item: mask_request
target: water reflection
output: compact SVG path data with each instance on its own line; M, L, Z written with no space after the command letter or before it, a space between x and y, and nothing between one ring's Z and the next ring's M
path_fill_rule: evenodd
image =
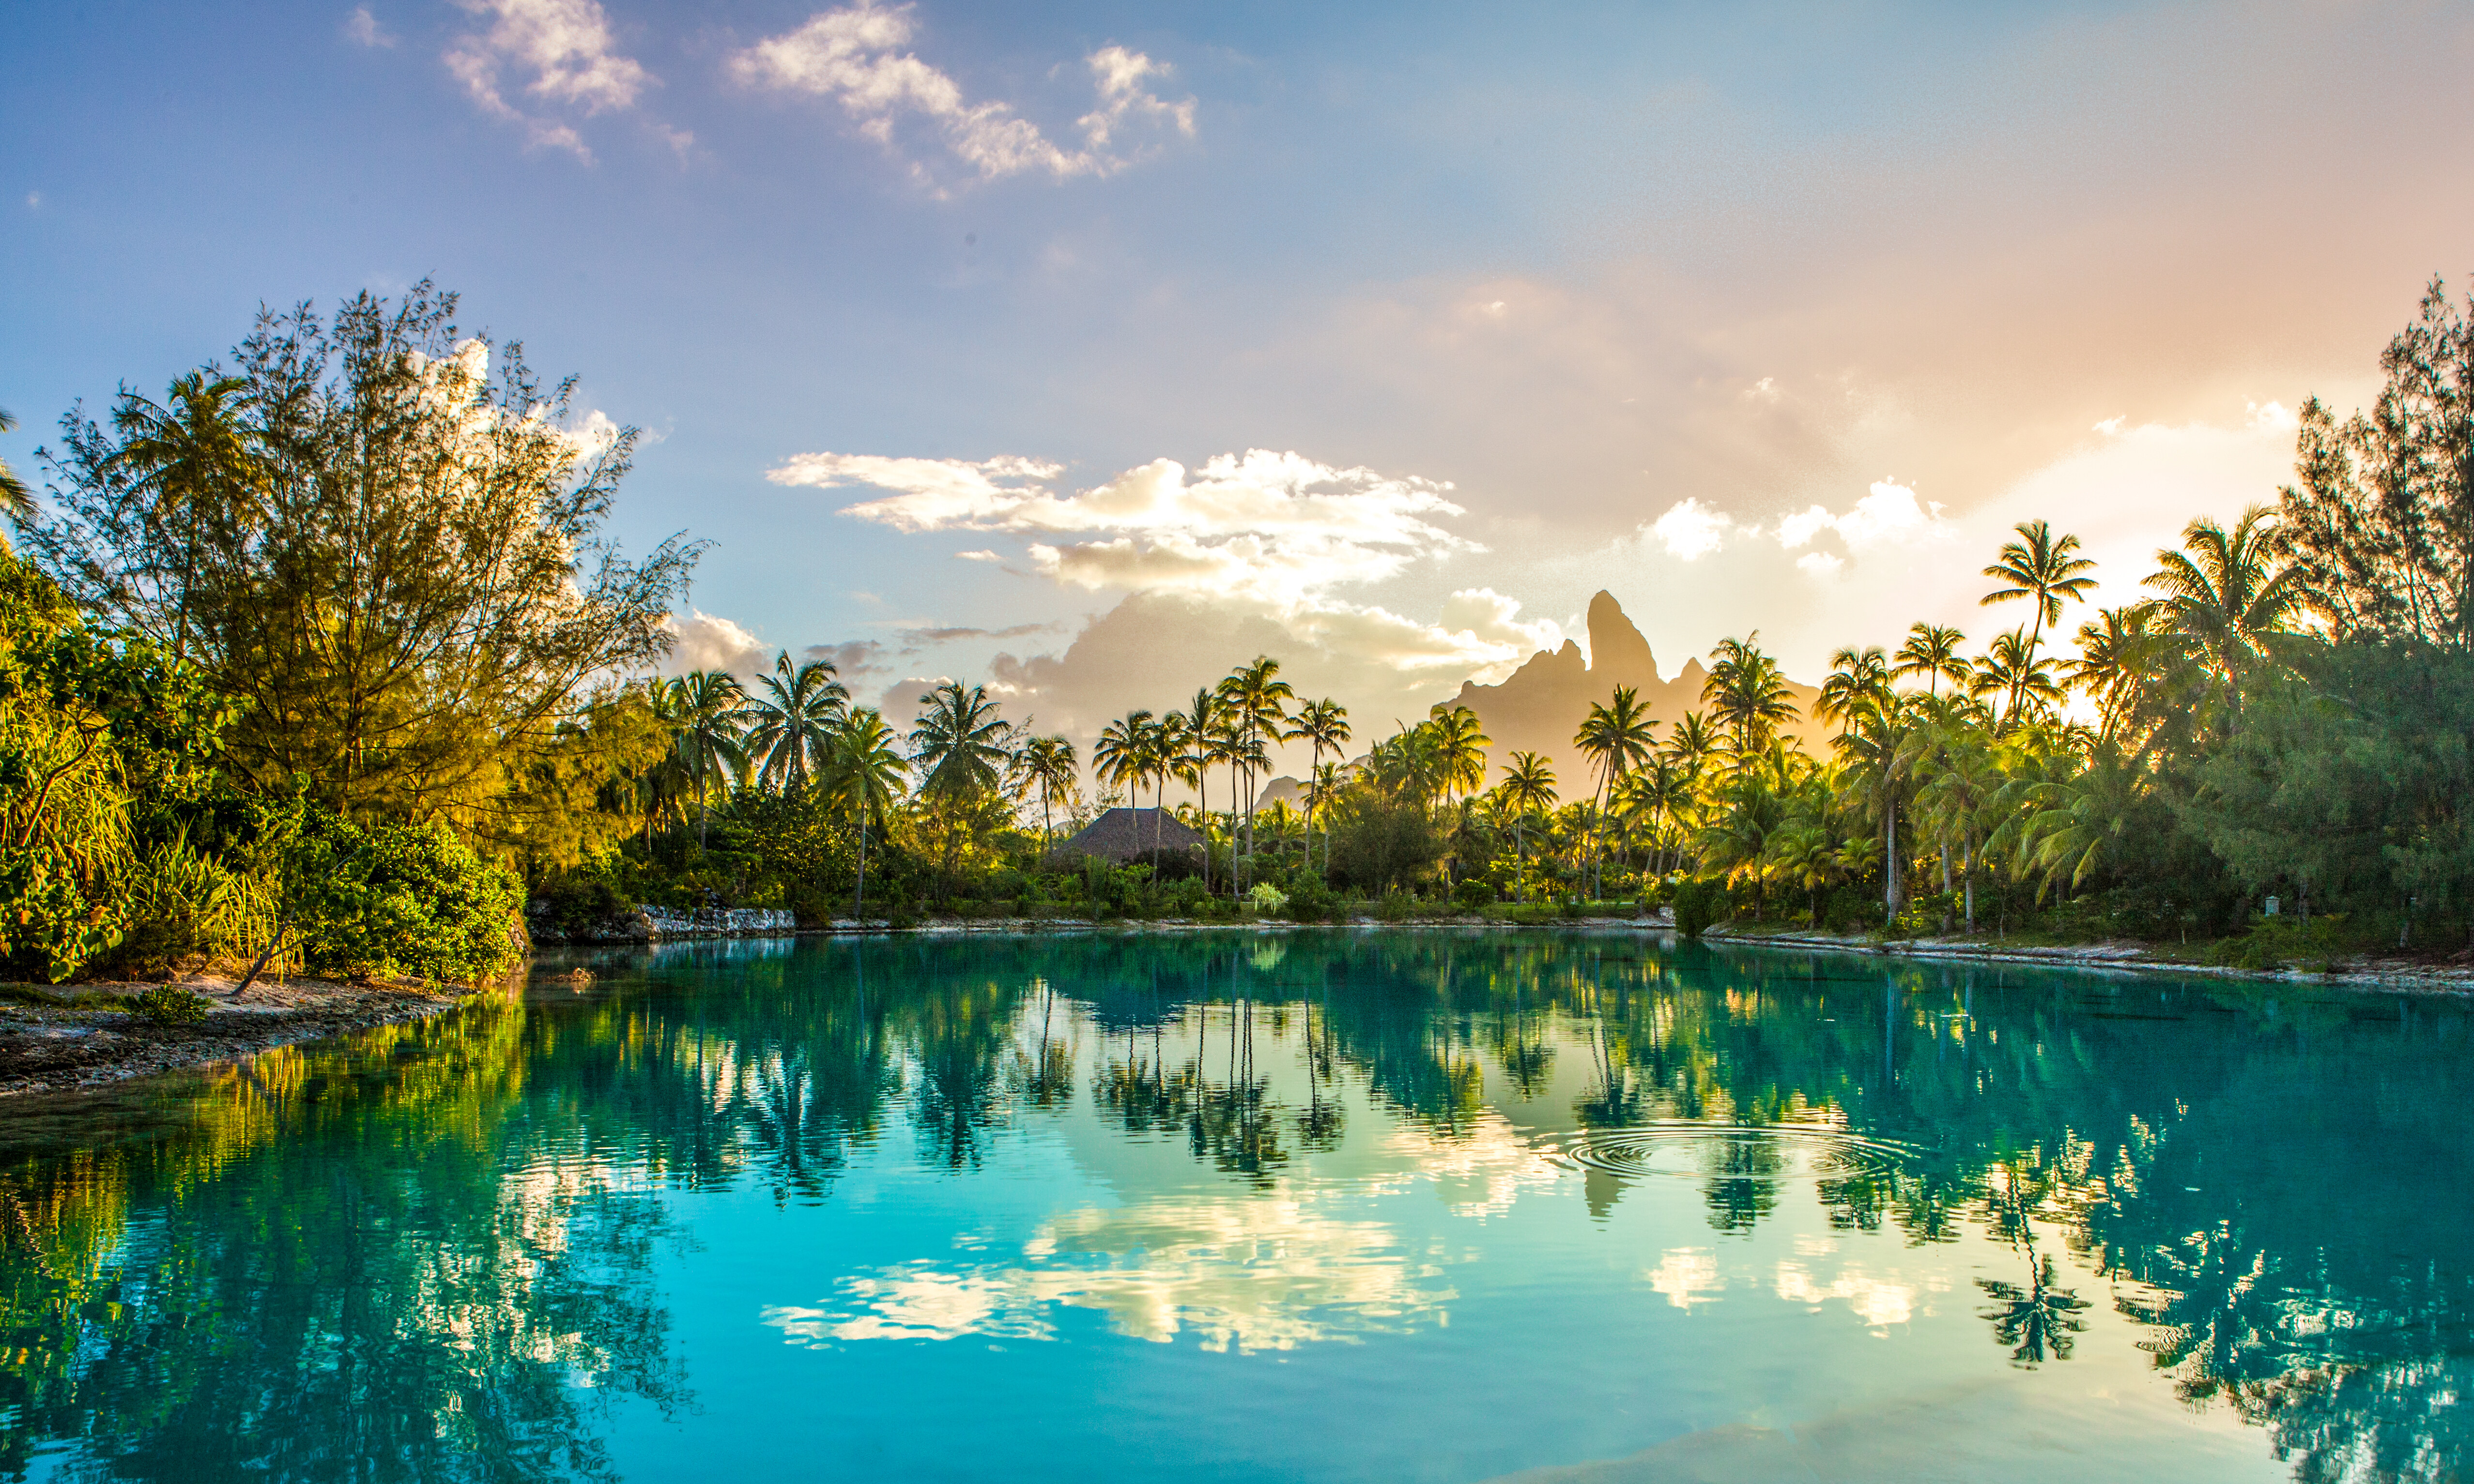
M1767 1303L1840 1315L1877 1335L1912 1328L1949 1294L1989 1370L2082 1368L2099 1320L2133 1323L2162 1386L2261 1426L2304 1479L2440 1476L2463 1466L2474 1299L2474 1218L2454 1195L2474 1169L2454 1126L2472 1082L2462 1006L2188 985L1715 953L1620 936L1309 934L691 945L598 961L595 983L77 1105L19 1106L0 1117L0 1470L138 1477L326 1474L383 1456L408 1477L607 1475L618 1412L692 1428L697 1398L667 1286L697 1270L699 1200L754 1192L809 1241L856 1229L889 1180L962 1209L1040 1176L1047 1204L1001 1239L853 1253L756 1307L761 1343L835 1352L968 1341L1068 1346L1084 1333L1247 1354L1437 1332L1487 1268L1547 1260L1506 1225L1542 1200L1609 1223L1648 1204L1688 1225L1618 1268L1646 1302L1715 1326ZM1432 1209L1461 1237L1413 1234L1405 1212ZM1760 1242L1812 1217L1783 1254Z

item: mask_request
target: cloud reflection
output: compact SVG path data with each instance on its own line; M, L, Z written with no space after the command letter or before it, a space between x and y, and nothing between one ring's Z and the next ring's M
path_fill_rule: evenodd
M1087 1207L1052 1220L1023 1248L1020 1264L955 1268L925 1260L841 1280L841 1303L832 1307L767 1306L759 1317L792 1342L813 1346L880 1339L1052 1338L1056 1306L1100 1310L1114 1333L1163 1344L1192 1330L1205 1350L1246 1353L1411 1329L1457 1295L1431 1283L1441 1270L1409 1262L1384 1223L1322 1217L1293 1198L1159 1201L1113 1210Z

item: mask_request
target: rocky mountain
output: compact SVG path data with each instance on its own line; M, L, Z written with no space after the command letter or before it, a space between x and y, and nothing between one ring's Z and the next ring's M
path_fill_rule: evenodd
M1588 609L1589 654L1570 639L1555 651L1540 650L1498 685L1465 682L1453 702L1476 712L1491 742L1488 750L1490 785L1499 779L1512 752L1530 749L1550 760L1565 802L1585 797L1594 780L1592 766L1572 742L1591 704L1608 701L1615 686L1633 686L1646 705L1663 742L1667 726L1690 711L1707 709L1701 693L1709 672L1700 658L1689 658L1672 677L1662 679L1649 644L1609 592L1595 594ZM1787 681L1801 718L1786 729L1816 756L1828 756L1831 729L1810 718L1818 688ZM1302 785L1293 775L1273 778L1259 788L1258 808L1282 799L1302 809ZM1371 739L1360 735L1359 747Z
M1489 756L1492 782L1514 751L1531 749L1551 760L1565 798L1578 798L1588 790L1592 770L1572 741L1591 703L1604 703L1617 685L1635 687L1664 737L1665 725L1705 705L1700 694L1708 673L1700 658L1688 659L1671 678L1661 678L1649 643L1608 592L1595 594L1588 609L1589 655L1568 639L1558 651L1540 651L1498 685L1465 682L1455 701L1476 713L1492 742ZM1788 682L1803 719L1789 729L1815 754L1827 754L1830 729L1809 719L1817 688Z

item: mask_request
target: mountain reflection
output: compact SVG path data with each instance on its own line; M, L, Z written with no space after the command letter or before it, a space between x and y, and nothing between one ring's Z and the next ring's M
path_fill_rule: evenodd
M1241 1353L1417 1331L1448 1322L1453 1256L1404 1241L1381 1203L1408 1195L1477 1223L1563 1184L1597 1213L1683 1191L1699 1239L1639 1259L1640 1289L1683 1309L1758 1302L1841 1305L1874 1327L1908 1324L1919 1278L1813 1251L1743 1280L1727 1255L1793 1211L1929 1253L1966 1236L2015 1265L1960 1282L1989 1365L2069 1366L2100 1305L2138 1323L2154 1366L2186 1401L2234 1408L2312 1480L2444 1475L2469 1457L2462 1398L2474 1381L2474 1216L2458 1197L2474 1163L2454 1128L2470 1085L2466 1010L2452 1003L1716 952L1622 937L1331 932L710 945L606 960L594 989L502 1003L83 1104L21 1105L0 1119L0 1470L100 1477L557 1477L614 1473L601 1438L612 1407L693 1408L661 1275L690 1258L681 1199L744 1189L787 1211L841 1204L851 1181L890 1163L947 1183L1049 1157L1089 1181L1010 1243L853 1262L758 1315L775 1346L1063 1338L1072 1327ZM1540 1151L1668 1119L1783 1134L1828 1130L1903 1151L1897 1159L1808 1157L1785 1139L1710 1137L1655 1176L1572 1175Z

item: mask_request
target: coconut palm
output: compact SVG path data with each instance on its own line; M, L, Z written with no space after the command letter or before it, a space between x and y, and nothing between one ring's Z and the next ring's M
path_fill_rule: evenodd
M122 442L110 461L113 472L129 478L131 493L147 504L150 519L174 537L183 555L172 646L176 662L184 656L204 528L210 520L245 525L255 520L262 505L265 479L255 432L248 420L252 402L246 380L197 371L172 381L165 407L125 391L111 416Z
M2099 610L2097 619L2082 624L2076 636L2080 655L2058 666L2067 687L2082 691L2097 706L2102 722L2101 735L2109 740L2121 734L2125 721L2139 709L2152 660L2153 638L2147 629L2154 609L2149 603Z
M1661 755L1674 764L1690 779L1697 781L1709 759L1723 749L1722 742L1703 712L1693 711L1687 713L1670 728L1667 742L1661 750Z
M1549 763L1537 752L1524 750L1514 752L1505 766L1505 778L1496 786L1502 792L1506 806L1513 812L1516 852L1526 864L1525 824L1530 813L1551 811L1557 801L1557 778Z
M918 699L923 708L907 737L911 748L911 766L919 778L918 793L944 810L948 827L939 870L940 892L951 880L954 862L960 846L960 818L968 807L1002 788L1012 752L1012 729L982 686L965 687L951 679L938 682Z
M2183 550L2158 550L2159 571L2144 581L2166 596L2154 602L2153 628L2187 638L2197 652L2195 657L2215 677L2222 694L2232 697L2238 672L2258 658L2264 637L2285 628L2302 601L2295 569L2282 564L2283 547L2275 529L2276 512L2268 506L2252 505L2229 532L2211 518L2195 519L2184 531Z
M1947 677L1955 685L1966 685L1973 668L1958 651L1965 636L1956 628L1919 621L1911 626L1908 637L1892 658L1891 675L1899 680L1922 673L1928 680L1928 696L1937 696L1939 681Z
M804 787L819 771L831 749L833 739L848 714L848 694L831 663L819 660L794 667L786 650L778 654L774 673L759 678L760 691L743 705L748 727L745 744L761 782L781 791Z
M1428 726L1432 734L1439 790L1445 796L1473 792L1485 786L1486 751L1492 740L1483 733L1476 713L1464 706L1449 703L1437 705L1431 712Z
M1308 742L1312 750L1311 769L1320 776L1324 751L1340 755L1352 736L1346 708L1330 697L1304 704L1299 710L1293 737ZM1310 794L1308 819L1310 842L1315 823L1320 816L1319 803Z
M1339 763L1324 763L1316 766L1307 786L1306 796L1312 815L1326 820L1322 832L1323 855L1322 869L1322 877L1327 883L1329 866L1330 834L1326 811L1346 787L1347 777Z
M1260 654L1251 664L1240 668L1221 683L1220 694L1234 716L1242 748L1250 754L1267 755L1268 745L1289 739L1287 703L1295 699L1295 689L1278 677L1280 662ZM1249 766L1246 806L1246 853L1249 858L1254 850L1252 767Z
M906 766L892 731L877 710L863 707L852 713L836 737L820 778L823 795L853 814L859 828L858 878L854 915L863 915L865 873L871 822L881 825L898 794Z
M2030 635L2023 628L1995 637L1984 659L1976 665L1970 691L1978 697L1999 694L2006 697L2006 707L2000 719L2003 730L2015 725L2024 718L2033 718L2057 708L2063 693L2054 674L2054 662L2037 655Z
M2016 525L2021 540L2005 544L1982 573L2005 584L1981 597L1981 606L2026 598L2033 602L2034 620L2025 640L2025 658L2010 678L2022 685L2031 670L2044 625L2059 622L2066 600L2082 600L2096 579L2085 574L2096 567L2092 560L2073 555L2080 547L2076 535L2054 536L2047 522L2040 520ZM2016 690L2012 691L2006 715L2015 716L2023 703Z
M1711 652L1712 666L1705 681L1702 699L1710 706L1713 721L1728 734L1739 766L1764 749L1771 735L1797 716L1790 690L1775 659L1758 648L1758 630L1741 639L1725 639Z
M1157 723L1152 711L1139 709L1104 725L1091 753L1095 773L1104 783L1126 790L1129 796L1137 796L1140 788L1150 781L1155 764L1156 744L1153 736Z
M1819 719L1845 721L1863 706L1883 704L1891 693L1892 669L1888 658L1878 645L1861 648L1844 647L1831 656L1832 670L1822 686L1814 709Z
M694 787L698 816L698 849L708 844L710 791L715 781L739 777L748 763L742 736L746 718L743 690L736 677L723 670L695 670L668 682L674 751Z
M30 489L4 460L0 460L0 512L20 525L30 524L36 517L36 508ZM12 432L17 426L16 419L4 408L0 408L0 433Z
M1617 686L1607 704L1592 703L1573 741L1576 746L1596 763L1599 779L1590 798L1592 813L1600 815L1600 833L1592 844L1590 888L1593 898L1602 881L1597 865L1603 851L1603 813L1598 802L1601 795L1611 796L1615 782L1653 753L1656 725L1634 688Z
M1053 806L1057 796L1071 796L1076 782L1077 755L1072 743L1061 735L1030 736L1015 752L1011 766L1024 787L1037 791L1042 807L1043 859L1053 847Z

